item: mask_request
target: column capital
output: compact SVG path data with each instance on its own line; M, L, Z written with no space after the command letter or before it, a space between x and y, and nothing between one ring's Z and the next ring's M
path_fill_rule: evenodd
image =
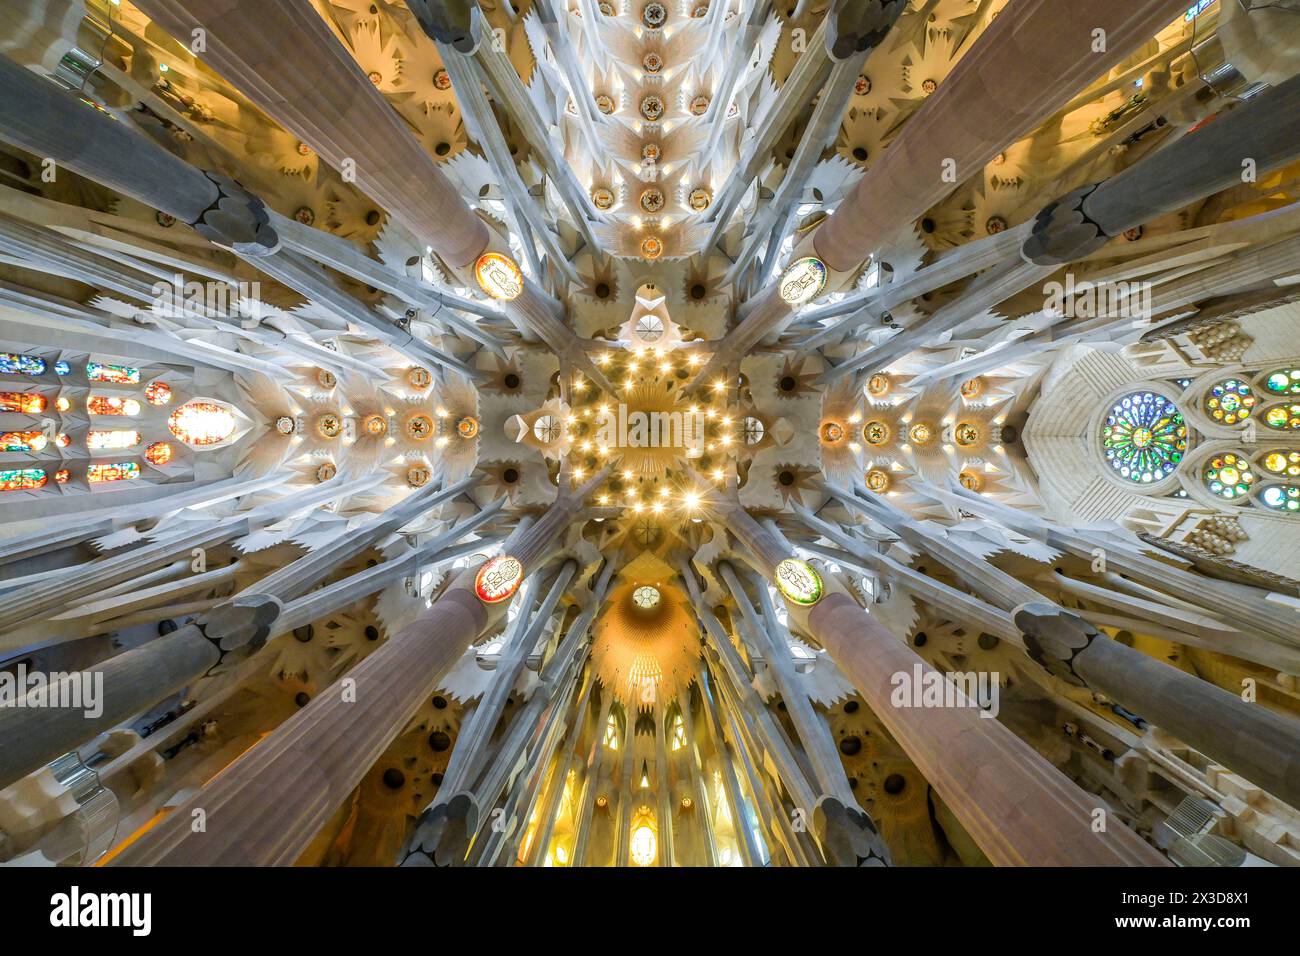
M217 172L204 170L204 175L217 189L217 196L190 224L198 233L214 243L227 247L242 255L253 256L268 256L280 251L280 239L269 221L269 216L261 199L245 190L238 182Z
M1022 256L1028 261L1041 266L1061 265L1081 259L1104 246L1112 237L1106 233L1101 225L1090 218L1084 208L1085 201L1102 184L1094 183L1073 190L1046 206L1037 214L1031 234L1022 247Z
M1098 631L1082 618L1045 601L1021 604L1012 611L1013 621L1023 634L1028 655L1052 675L1076 686L1087 686L1085 681L1074 668L1074 660L1086 650L1099 635Z

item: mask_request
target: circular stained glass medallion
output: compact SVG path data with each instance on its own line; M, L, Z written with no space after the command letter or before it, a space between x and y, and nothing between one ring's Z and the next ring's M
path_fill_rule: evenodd
M1235 500L1247 496L1256 479L1248 462L1241 456L1234 453L1226 453L1212 457L1204 468L1204 480L1207 488L1215 495L1226 500Z
M1183 417L1172 401L1160 394L1151 392L1135 392L1116 400L1103 424L1101 438L1103 452L1108 463L1118 476L1132 482L1142 484L1160 481L1174 472L1187 449L1187 428Z
M1206 400L1206 409L1212 418L1227 425L1234 425L1249 417L1257 401L1249 385L1245 382L1235 378L1230 378L1213 385Z

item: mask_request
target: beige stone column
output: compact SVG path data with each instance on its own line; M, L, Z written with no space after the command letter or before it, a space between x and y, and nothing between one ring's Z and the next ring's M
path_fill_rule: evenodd
M195 54L268 115L313 148L336 170L354 170L356 185L391 212L453 267L461 268L473 262L489 244L489 229L462 199L457 190L307 0L142 0L134 5L188 47L195 30L201 30L205 49Z
M507 611L509 600L487 605L474 592L476 569L465 569L432 606L250 750L114 858L111 865L231 866L242 865L292 865L321 827L347 797L467 648ZM502 550L522 562L526 575L538 569L579 514L585 494L606 476L602 473L576 492L562 494L539 520L511 536ZM196 818L203 821L203 830L195 831Z
M847 272L859 266L881 242L924 213L1003 150L1043 122L1089 82L1103 75L1187 8L1183 0L1011 0L830 217L817 231L813 243L817 255L836 271Z
M1154 866L1167 864L1164 856L1108 813L1106 832L1093 832L1094 813L1103 801L1083 791L1004 725L974 706L934 707L898 707L892 701L894 675L935 672L915 652L884 629L847 592L833 575L825 575L826 594L810 609L787 602L791 620L821 644L987 856L997 865L1066 866ZM751 552L760 570L771 578L777 563L792 555L787 545L734 502L719 502L715 506L729 529Z

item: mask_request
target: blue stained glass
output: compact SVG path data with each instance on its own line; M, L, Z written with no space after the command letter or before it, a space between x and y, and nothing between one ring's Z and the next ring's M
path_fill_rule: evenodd
M46 364L44 360L38 357L11 353L0 353L0 372L11 374L21 374L36 376L44 374L46 370Z

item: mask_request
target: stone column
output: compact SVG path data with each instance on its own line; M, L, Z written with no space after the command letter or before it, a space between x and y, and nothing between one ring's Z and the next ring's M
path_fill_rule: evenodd
M1116 66L1135 48L1187 9L1184 0L1090 0L1086 5L1068 0L1018 0L998 16L981 36L813 238L814 251L834 271L847 272L857 267L885 240L939 202L959 183L978 172L1001 150L1028 134L1088 83Z
M1112 824L1104 834L1092 831L1093 812L1101 802L1078 787L1003 724L983 717L979 707L899 707L892 704L893 675L935 672L912 650L880 626L848 593L833 575L825 575L826 594L810 609L788 603L790 616L825 649L984 852L997 865L1079 866L1162 865L1165 857L1126 827ZM771 531L759 526L737 502L714 502L729 530L751 551L757 568L770 578L778 562L793 555Z
M279 244L262 202L244 191L237 183L218 173L199 171L154 144L142 134L66 90L5 58L0 56L0 85L6 92L0 100L0 139L94 180L193 226L205 238L248 255L265 255L275 251Z
M1024 633L1031 656L1056 676L1070 683L1092 687L1126 709L1138 714L1292 806L1300 805L1300 721L1286 717L1107 638L1081 618L1040 601L1020 607L1014 619Z
M419 567L421 561L444 563L472 549L482 549L483 541L448 547L500 511L500 501L439 536L413 553L374 566L281 607L277 597L255 586L210 611L194 623L59 681L60 696L102 680L102 708L89 717L85 706L0 709L0 729L22 745L0 751L0 787L84 743L228 662L231 651L247 657L259 651L266 641L356 602L400 575ZM307 587L319 580L332 566L320 567ZM157 615L175 616L176 610L159 609ZM59 700L78 700L63 695Z
M477 597L474 586L477 569L465 569L423 614L392 636L346 675L346 681L325 691L225 769L206 786L113 859L113 865L291 865L379 757L466 649L506 612L507 601L487 605ZM516 558L528 574L540 567L581 511L585 495L607 476L603 471L575 492L564 490L542 518L507 540L503 552ZM192 813L204 810L206 831L191 831Z
M1300 75L1260 94L1183 137L1157 153L1102 182L1076 189L1043 209L1037 216L1032 235L1024 245L1024 257L1039 265L1059 265L1082 259L1125 231L1242 182L1248 172L1261 175L1300 156Z
M1091 689L1119 702L1290 803L1300 798L1300 721L1284 718L1179 669L1156 660L1128 646L1103 638L1081 618L1046 600L1040 593L993 565L890 508L879 496L867 500L824 486L843 502L872 515L913 546L940 562L991 603L1015 613L1015 623L1025 635L1023 642L1031 657L1057 677ZM1085 653L1092 666L1082 666Z
M356 185L390 211L453 267L470 265L489 243L488 227L471 211L452 184L307 0L143 0L136 5L160 26L185 43L200 28L207 48L198 56L264 112L318 152L334 169L354 171Z
M197 621L134 650L127 651L85 671L71 673L42 692L33 689L20 706L0 707L0 738L6 742L0 750L0 788L14 781L191 683L195 677L218 665L229 652L257 650L265 641L279 608L273 599L259 597L216 610ZM78 706L50 706L49 700L74 703Z

